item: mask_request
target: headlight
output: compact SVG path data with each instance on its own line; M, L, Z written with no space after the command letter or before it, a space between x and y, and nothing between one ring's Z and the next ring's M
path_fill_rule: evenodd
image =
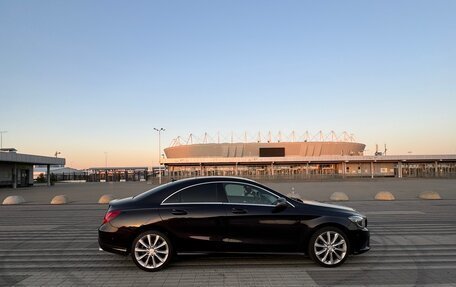
M349 219L359 227L361 228L365 228L367 225L367 220L366 218L359 215L353 215L355 216L350 216Z

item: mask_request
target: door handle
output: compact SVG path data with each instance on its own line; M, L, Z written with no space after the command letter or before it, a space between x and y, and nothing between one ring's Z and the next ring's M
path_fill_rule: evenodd
M247 212L247 210L239 208L232 208L232 213L237 214L246 214Z
M178 209L173 209L171 212L172 214L177 215L186 215L187 213L187 211Z

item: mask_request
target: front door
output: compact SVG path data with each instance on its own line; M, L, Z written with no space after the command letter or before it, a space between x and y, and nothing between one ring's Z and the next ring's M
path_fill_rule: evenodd
M20 172L20 186L28 186L29 184L29 170L25 169L21 169Z
M286 209L279 210L275 208L275 203L279 197L272 193L262 188L248 184L238 183L223 183L221 185L227 196L227 203L225 204L227 213L225 223L227 228L223 239L222 237L223 248L231 251L270 252L292 252L298 250L298 243L301 235L300 218L294 207L289 203Z

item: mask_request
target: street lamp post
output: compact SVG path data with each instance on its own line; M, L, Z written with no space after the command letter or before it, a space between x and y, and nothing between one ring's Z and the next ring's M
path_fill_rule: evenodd
M105 172L104 170L105 178L105 182L108 182L108 168L107 170L108 164L108 152L104 152L105 156ZM113 178L114 180L114 177Z
M159 175L158 173L159 181L159 185L161 185L161 132L166 130L163 128L154 128L154 130L158 132L159 136L158 154L159 168Z
M8 132L6 131L0 131L0 149L4 148L3 147L3 134Z

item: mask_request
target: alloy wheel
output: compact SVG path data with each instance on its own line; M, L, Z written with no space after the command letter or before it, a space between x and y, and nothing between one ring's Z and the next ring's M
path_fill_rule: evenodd
M341 262L346 257L347 253L347 245L346 241L342 235L335 231L328 230L320 234L316 239L314 245L314 249L315 257L322 263L328 266L335 265Z
M170 248L167 240L160 235L155 233L149 233L145 234L136 241L134 248L134 257L135 261L144 268L149 270L153 270L158 268L165 264L170 254Z

